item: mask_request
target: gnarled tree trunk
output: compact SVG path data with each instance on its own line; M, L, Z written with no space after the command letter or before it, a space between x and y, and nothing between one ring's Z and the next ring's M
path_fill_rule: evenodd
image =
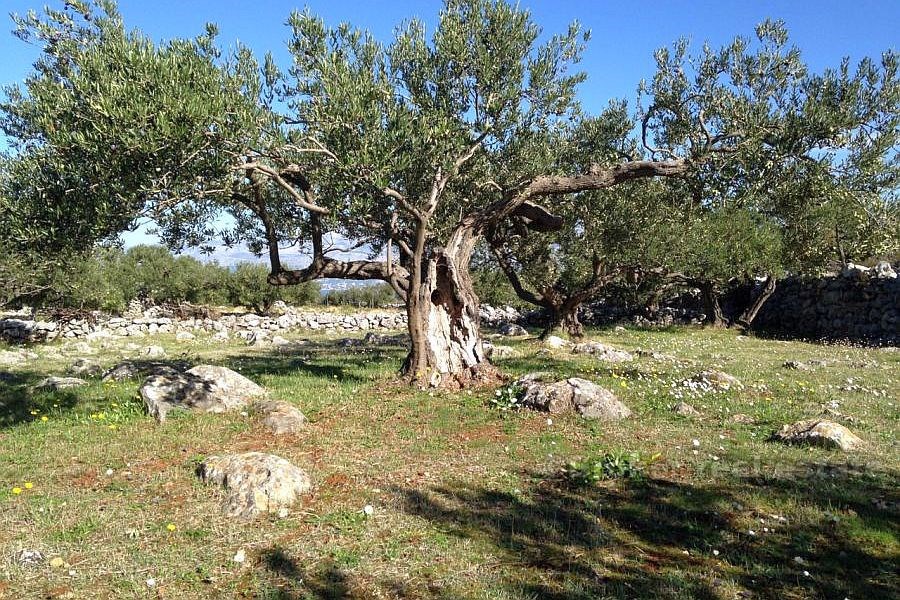
M711 282L701 282L700 289L706 317L705 323L710 326L719 328L727 326L727 322L724 316L720 303L718 293Z
M574 339L580 339L584 337L584 328L578 317L578 307L575 307L575 309L567 314L565 316L563 320L563 327L569 336Z
M776 278L770 274L766 279L764 284L758 295L736 320L735 324L742 329L749 329L753 321L765 303L774 294L776 287Z
M469 261L476 237L470 232L465 231L453 236L447 248L434 250L425 265L422 281L412 285L407 305L411 346L402 373L420 385L455 389L480 382L491 383L499 380L499 373L490 363L483 349L478 308L479 302L473 288L469 271Z
M544 340L554 333L557 329L562 328L572 339L581 339L584 335L584 328L578 317L578 313L581 303L576 304L564 303L562 305L556 306L545 306L550 314L549 320L546 326L538 338Z

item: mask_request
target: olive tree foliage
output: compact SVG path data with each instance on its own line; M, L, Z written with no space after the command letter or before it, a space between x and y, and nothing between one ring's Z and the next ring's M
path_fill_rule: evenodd
M545 310L547 321L542 336L548 335L561 325L574 338L584 334L577 315L580 305L600 297L611 283L635 283L644 265L658 265L662 255L668 250L666 242L681 224L681 210L669 204L653 182L633 182L605 190L581 194L576 202L558 207L555 214L571 224L557 232L539 233L520 227L500 225L487 236L497 263L520 298Z
M641 137L634 141L625 106L612 107L593 123L593 132L573 147L569 160L598 156L601 147L612 153L608 161L623 155L634 157L691 157L693 168L688 176L582 193L574 205L564 205L559 213L570 226L544 236L502 224L498 235L490 236L495 255L520 297L549 310L549 329L564 323L571 334L580 335L577 306L601 293L609 283L649 283L659 289L676 282L701 288L710 323L739 322L746 326L774 288L775 277L785 271L818 272L831 260L867 257L890 253L897 243L897 176L898 95L896 54L885 54L880 65L867 58L853 72L847 62L820 75L810 75L780 22L765 22L757 28L755 42L740 37L718 51L705 45L699 54L690 57L686 40L656 52L657 73L651 82L640 84L641 104L634 120ZM717 296L735 282L750 283L764 277L765 285L740 314L725 318Z
M243 306L251 308L258 314L267 314L277 300L283 301L290 305L297 306L315 304L323 300L320 293L320 288L316 282L307 282L303 284L287 288L271 286L268 282L269 269L264 264L243 262L237 265L224 279L224 290L228 303L234 306Z
M838 67L816 74L809 72L797 48L789 45L787 31L781 22L766 22L757 27L757 49L744 37L717 51L705 46L698 57L688 58L686 41L656 53L658 72L652 81L642 86L644 105L642 123L644 147L657 154L701 150L725 136L731 141L726 152L709 154L689 192L699 204L749 208L777 220L785 228L785 265L794 270L817 269L843 252L857 257L881 253L891 242L891 215L896 213L900 124L900 84L897 52L887 50L878 61L866 57L853 69L846 58ZM836 236L826 233L838 229Z
M158 45L138 31L127 31L112 0L68 0L62 9L14 17L17 37L40 46L42 52L25 84L6 86L0 106L0 126L10 146L2 192L4 200L3 239L21 247L39 247L45 252L67 252L116 235L133 227L140 217L153 217L162 228L164 238L174 246L201 244L214 234L209 224L221 213L242 210L232 194L240 187L249 187L234 158L278 130L275 120L263 101L264 78L250 52L241 47L224 60L215 45L215 27L210 25L204 34L192 40L175 40Z
M688 60L686 43L657 53L658 71L652 82L641 89L653 99L642 113L643 143L648 150L665 154L675 149L702 148L724 135L731 136L727 152L712 153L692 181L670 183L674 193L692 198L705 215L695 226L697 244L692 241L680 254L682 265L670 265L703 291L708 319L716 325L731 321L746 327L774 287L774 278L779 272L820 273L830 262L876 256L897 245L898 136L900 131L900 90L896 52L886 52L879 63L865 58L853 69L846 58L839 67L815 74L809 72L796 48L789 46L783 23L765 22L756 29L758 49L752 52L750 41L740 38L717 52L705 46L699 57ZM768 277L760 295L738 315L722 316L717 297L731 277L747 281L759 276ZM722 271L722 239L734 241L731 260L742 261ZM748 270L746 259L754 257L755 269Z

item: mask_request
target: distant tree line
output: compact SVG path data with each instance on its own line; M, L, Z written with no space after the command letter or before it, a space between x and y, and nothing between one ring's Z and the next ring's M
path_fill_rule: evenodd
M322 303L326 305L338 306L343 305L364 308L378 308L393 305L397 305L400 301L393 289L387 284L377 284L373 285L358 285L339 290L331 290L322 294Z
M147 300L156 303L182 303L242 306L261 312L267 311L275 301L282 300L291 305L317 304L321 299L320 288L316 282L281 288L269 285L266 280L268 269L263 264L241 263L232 268L213 262L203 262L189 256L175 256L164 247L143 245L124 250L114 247L103 247L59 261L40 272L23 272L2 293L0 302L14 306L28 305L44 308L66 308L120 312L133 300ZM0 258L0 270L11 276L15 275L16 265L8 258Z

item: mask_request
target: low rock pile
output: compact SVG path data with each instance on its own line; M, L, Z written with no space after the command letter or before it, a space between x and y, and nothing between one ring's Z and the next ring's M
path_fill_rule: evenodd
M43 342L58 339L121 337L142 337L155 334L176 334L178 341L191 341L199 333L211 333L218 339L227 339L233 336L248 341L273 338L280 333L295 330L319 330L352 332L402 329L406 327L406 314L399 311L373 311L349 315L308 311L289 308L279 316L263 316L252 313L190 318L169 317L162 309L153 306L138 317L112 316L94 313L92 319L76 319L62 323L12 318L0 319L0 338L13 342Z
M573 353L589 354L605 362L626 362L634 360L634 356L628 352L614 348L605 344L598 342L583 342L575 345L572 349Z
M845 427L835 422L823 419L811 419L784 426L772 436L774 440L793 445L812 445L832 449L838 449L844 451L851 451L859 449L863 444L862 440Z
M585 418L613 421L629 417L633 413L612 392L587 380L579 378L571 378L555 382L548 373L531 373L515 381L514 385L523 389L522 405L537 410L555 414L576 412Z

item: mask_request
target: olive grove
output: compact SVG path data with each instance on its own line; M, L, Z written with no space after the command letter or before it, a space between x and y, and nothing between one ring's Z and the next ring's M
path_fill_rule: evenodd
M387 282L406 305L411 343L402 372L417 385L459 387L498 376L484 353L470 269L471 254L486 235L500 257L513 255L517 238L561 232L590 234L581 269L599 280L634 266L640 258L594 243L613 228L594 228L609 207L602 191L653 179L678 180L662 190L635 191L636 197L671 207L650 217L645 231L653 233L660 214L684 214L692 224L729 209L776 220L791 244L819 235L823 221L810 215L836 215L836 196L852 218L834 217L834 242L848 248L878 226L872 223L896 207L898 111L897 60L895 53L817 74L809 73L780 22L760 24L754 37L689 55L686 42L657 52L657 72L641 88L634 114L618 103L599 117L588 116L578 101L578 87L588 76L576 69L589 35L576 22L562 34L546 37L527 11L502 0L447 0L432 33L417 19L402 24L388 44L348 24L331 27L307 10L289 16L291 65L283 70L269 55L259 60L245 47L224 54L216 45L214 25L198 38L157 44L124 26L112 0L68 1L64 9L18 18L18 36L40 44L43 52L26 84L8 88L0 107L0 126L12 142L0 195L4 216L0 239L11 246L59 251L111 237L143 218L152 219L171 248L241 242L268 256L271 285L291 285L325 277ZM310 248L311 263L300 269L283 263L279 248L298 243ZM366 260L337 259L331 232L370 252ZM645 244L647 261L661 253L655 244ZM618 197L624 211L633 204Z

